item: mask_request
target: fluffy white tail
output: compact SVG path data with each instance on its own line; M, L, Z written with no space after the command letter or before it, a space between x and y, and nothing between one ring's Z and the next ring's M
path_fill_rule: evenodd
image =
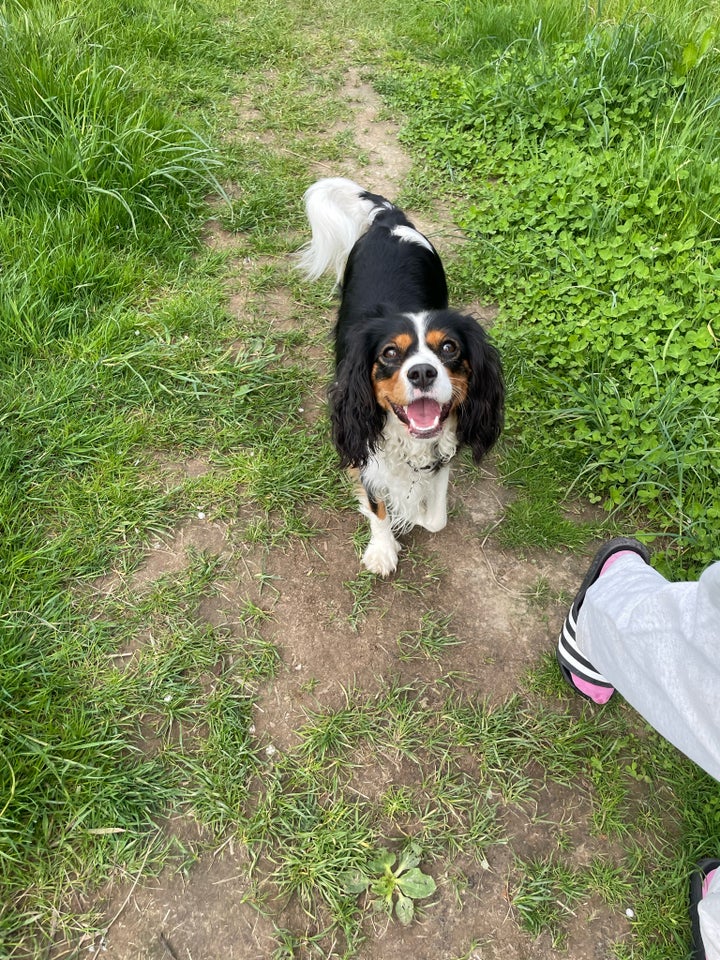
M378 207L373 200L363 197L364 189L349 179L337 177L322 179L313 184L305 193L304 198L307 216L312 230L312 240L297 253L297 268L308 280L315 280L326 272L335 274L337 282L341 281L348 255L356 241L368 228Z

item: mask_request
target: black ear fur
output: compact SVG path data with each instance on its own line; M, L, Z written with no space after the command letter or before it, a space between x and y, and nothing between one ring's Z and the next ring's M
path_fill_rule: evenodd
M333 441L340 456L341 466L362 468L372 453L384 426L386 414L377 403L371 378L372 355L363 343L357 343L348 349L336 370L336 379L329 389L330 409Z
M504 423L504 401L505 389L500 355L478 322L473 317L464 317L463 337L470 370L467 397L458 410L458 433L460 441L471 448L475 462L479 462L499 438Z

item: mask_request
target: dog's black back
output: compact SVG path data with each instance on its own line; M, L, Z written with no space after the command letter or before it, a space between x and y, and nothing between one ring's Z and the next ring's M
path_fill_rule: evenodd
M344 357L347 338L355 324L370 321L385 314L409 313L446 309L448 305L448 292L446 278L440 257L423 236L426 246L412 241L400 241L391 232L398 227L417 230L401 210L379 196L367 193L364 198L374 201L380 208L367 232L358 239L349 255L341 287L341 300L335 332L337 363Z

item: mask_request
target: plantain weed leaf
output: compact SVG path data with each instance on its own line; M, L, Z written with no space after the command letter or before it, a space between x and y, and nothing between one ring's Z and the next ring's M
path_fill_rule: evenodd
M403 895L399 890L395 910L397 917L402 924L408 926L412 920L414 912L414 907L412 899Z
M375 855L368 865L368 872L374 874L381 874L392 867L396 859L396 854L384 848L377 850Z
M714 27L708 27L704 32L700 40L699 51L699 58L702 59L713 44L716 38L716 31Z
M683 48L682 55L683 73L685 74L697 64L699 57L697 46L692 40Z
M371 901L371 908L374 913L381 913L379 912L391 913L392 907L392 903L384 898L379 898Z
M411 843L402 853L398 865L395 870L395 875L397 876L412 867L417 867L420 862L421 856L421 847L416 843Z
M350 870L341 875L340 879L345 891L349 894L354 895L362 893L368 888L370 881L360 870Z
M433 878L417 868L413 867L400 877L397 878L397 885L401 888L403 895L416 899L423 898L431 895L436 889L436 884Z

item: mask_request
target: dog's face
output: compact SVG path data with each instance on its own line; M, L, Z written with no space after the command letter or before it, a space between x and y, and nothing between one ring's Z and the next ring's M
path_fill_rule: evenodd
M388 318L387 330L377 346L371 372L374 395L379 406L402 423L413 438L430 439L438 436L448 418L467 397L470 360L463 348L462 336L448 317L421 313Z
M334 440L344 465L362 466L373 452L381 436L388 417L395 417L415 440L436 438L452 416L459 442L469 444L477 462L497 439L501 430L504 391L501 365L497 351L474 318L447 309L405 314L381 310L354 325L345 340L345 351L338 364L337 378L330 391Z

